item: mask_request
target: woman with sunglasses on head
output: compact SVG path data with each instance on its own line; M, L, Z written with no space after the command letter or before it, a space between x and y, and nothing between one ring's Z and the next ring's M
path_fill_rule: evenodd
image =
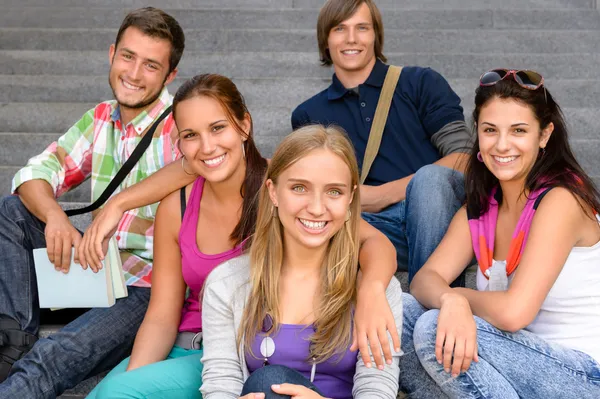
M190 79L179 88L173 100L173 112L179 134L179 148L183 156L182 161L169 165L138 184L112 198L97 217L79 249L82 263L98 268L102 251L101 244L118 222L125 209L147 205L160 200L154 227L154 257L151 298L144 320L137 334L131 356L110 372L91 394L89 398L200 397L202 311L203 307L199 297L206 277L218 264L242 254L252 239L256 222L256 196L265 175L267 162L260 154L254 142L252 120L241 93L230 79L217 74L204 74ZM368 360L368 346L376 348L376 364L383 369L384 361L393 361L385 330L391 330L394 347L400 347L394 319L387 302L385 290L396 268L393 246L382 233L361 220L360 227L361 265L364 271L359 288L357 314L361 312L362 318L357 324L364 337L357 333L354 344Z
M473 116L477 135L465 175L467 203L455 216L445 237L411 284L411 295L404 295L404 324L402 370L419 376L419 381L412 384L401 379L402 388L417 397L440 397L442 391L451 398L600 398L600 236L598 191L572 154L561 109L546 89L541 75L532 71L493 70L482 75L476 94ZM477 258L477 290L448 287L450 283L470 264L474 254ZM408 349L407 334L412 334L413 347Z
M391 364L379 371L366 368L362 357L350 348L356 296L360 211L358 168L353 149L345 135L336 128L312 125L297 130L286 137L275 152L258 198L258 214L255 233L249 254L229 261L216 268L206 280L203 301L204 355L203 384L200 391L208 398L274 399L279 398L313 399L322 398L396 398L398 390L398 352ZM402 318L401 290L397 280L393 279L385 292L398 326Z

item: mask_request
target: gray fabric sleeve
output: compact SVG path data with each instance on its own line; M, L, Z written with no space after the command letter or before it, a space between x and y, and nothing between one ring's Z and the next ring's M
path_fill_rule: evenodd
M358 353L353 388L353 398L358 399L396 399L398 394L400 369L399 368L399 361L402 351L398 353L395 352L390 334L388 333L390 348L393 357L391 365L385 365L384 370L380 370L376 367L367 368L362 360L360 353ZM402 289L398 280L394 276L386 289L386 296L390 307L393 313L399 336L401 336L403 321Z
M437 132L431 136L431 142L438 150L442 157L444 157L450 154L460 152L470 152L472 146L474 142L474 137L464 121L455 121L449 123L444 126Z

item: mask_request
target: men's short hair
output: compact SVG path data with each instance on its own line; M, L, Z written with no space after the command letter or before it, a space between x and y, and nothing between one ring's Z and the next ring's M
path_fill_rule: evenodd
M317 35L321 64L325 66L329 66L333 64L330 53L328 49L328 38L332 29L352 16L364 2L368 7L372 18L373 27L375 34L375 56L382 61L386 63L387 59L383 54L384 33L381 15L373 0L328 0L319 13L317 25Z
M117 46L126 29L130 27L134 27L138 29L143 33L151 37L168 40L171 45L171 50L169 62L169 73L173 71L177 66L182 56L185 45L185 37L182 29L177 20L168 14L161 10L153 7L145 7L133 11L128 14L123 21L118 31L115 43L115 47Z

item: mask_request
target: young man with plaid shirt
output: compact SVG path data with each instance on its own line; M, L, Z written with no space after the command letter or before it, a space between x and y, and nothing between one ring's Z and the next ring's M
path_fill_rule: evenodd
M58 272L68 272L73 247L77 248L82 238L57 202L57 198L91 177L92 202L98 198L153 124L171 104L172 98L166 87L176 76L185 41L182 29L175 19L158 9L148 7L131 12L126 17L109 52L110 62L109 82L115 99L99 104L90 110L61 137L38 156L33 157L14 177L12 188L14 194L0 199L0 347L0 391L0 398L53 398L87 378L112 367L128 355L149 301L152 264L153 224L157 204L129 211L120 222L115 236L119 247L129 293L128 297L117 300L115 306L90 310L51 336L36 341L39 325L39 307L32 249L46 247L50 259ZM170 113L158 126L148 148L117 190L121 190L138 182L179 157L175 144L177 132Z

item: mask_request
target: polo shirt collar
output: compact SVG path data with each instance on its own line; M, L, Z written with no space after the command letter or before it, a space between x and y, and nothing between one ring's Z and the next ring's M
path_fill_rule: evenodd
M135 132L140 135L153 123L172 102L172 98L165 86L160 95L157 103L150 109L146 109L134 118L125 128L125 132L130 124L133 127ZM114 124L121 119L120 105L115 101L113 111L111 114L111 118Z
M389 66L385 64L377 58L376 62L368 78L364 83L370 86L377 87L382 87L388 70ZM344 96L349 90L345 88L335 74L334 74L332 78L332 83L328 89L328 100L336 100Z

